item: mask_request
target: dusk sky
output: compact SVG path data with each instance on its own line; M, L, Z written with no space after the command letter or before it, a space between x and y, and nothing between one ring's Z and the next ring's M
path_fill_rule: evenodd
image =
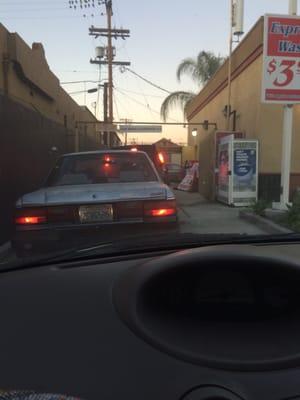
M188 79L178 83L176 79L176 67L183 58L196 56L201 50L207 50L226 57L228 53L229 10L229 0L189 0L185 1L175 0L153 0L149 1L127 0L113 0L114 15L112 23L116 26L130 29L131 37L125 41L119 39L115 44L117 51L117 60L130 61L132 70L168 90L188 90L199 91L199 87ZM10 32L16 32L30 45L34 42L43 42L49 66L62 82L84 80L97 80L99 75L97 67L89 63L90 58L94 58L96 46L103 44L100 39L95 40L87 34L89 26L105 27L106 17L100 14L105 11L103 5L91 11L70 9L68 0L0 0L0 21ZM137 121L160 121L159 110L165 94L127 72L122 74L117 66L114 71L115 99L115 120L127 118ZM245 0L245 32L247 32L260 16L266 13L285 14L288 10L288 0ZM158 134L130 135L140 141L150 142L163 136L179 142L186 142L186 128L164 128L162 136ZM84 91L84 84L63 85L68 92ZM184 120L180 110L175 110L170 115L170 122ZM98 94L88 94L86 104L92 110L92 103L96 101ZM76 94L72 96L79 104L84 104L84 94ZM87 83L87 88L95 88L97 83ZM104 68L100 76L105 79L106 73ZM100 100L98 116L102 117ZM93 11L96 17L90 17Z

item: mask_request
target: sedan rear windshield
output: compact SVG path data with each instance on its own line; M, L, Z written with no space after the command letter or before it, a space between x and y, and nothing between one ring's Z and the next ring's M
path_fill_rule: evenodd
M174 164L168 164L167 167L168 170L170 171L174 171L178 172L176 171L181 171L181 169L182 169L180 165Z
M76 185L91 184L112 183L147 182L159 180L158 179L151 164L144 154L105 153L101 154L67 156L60 159L50 175L47 182L47 186Z

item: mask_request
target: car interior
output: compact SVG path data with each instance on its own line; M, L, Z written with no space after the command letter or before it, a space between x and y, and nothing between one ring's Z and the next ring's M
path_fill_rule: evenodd
M1 310L0 350L2 360L0 370L2 387L42 393L60 393L85 399L118 398L169 399L295 399L300 397L299 381L300 347L298 337L300 325L300 272L298 243L271 243L210 246L176 251L153 251L113 256L92 257L68 262L44 263L38 268L21 268L8 272L1 272L0 282Z

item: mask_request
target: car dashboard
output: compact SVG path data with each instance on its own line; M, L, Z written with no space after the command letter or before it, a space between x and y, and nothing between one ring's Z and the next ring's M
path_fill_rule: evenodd
M6 391L10 390L33 391L37 393L56 393L86 399L180 399L184 400L235 399L300 399L300 265L299 261L300 247L298 243L284 244L261 244L212 246L160 254L153 253L124 257L104 257L91 260L69 262L0 273L0 312L1 318L0 341L0 389Z

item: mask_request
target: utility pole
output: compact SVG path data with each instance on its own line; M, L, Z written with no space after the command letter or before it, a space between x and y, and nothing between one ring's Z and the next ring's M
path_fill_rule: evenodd
M226 128L228 132L230 129L230 123L231 103L231 84L232 64L232 58L233 38L233 2L234 1L230 0L230 32L229 47L228 68L228 98L227 103Z
M130 124L134 121L131 119L124 118L126 119L121 119L121 122L125 123L126 127L125 134L125 147L128 143L128 124Z
M103 144L106 144L109 148L110 144L110 137L109 130L107 130L108 118L108 85L110 85L106 82L104 83L103 98L103 119L104 123L103 140L104 138Z
M106 37L107 41L106 56L104 60L101 59L104 57L98 57L94 60L90 60L91 64L106 65L108 68L108 123L112 124L114 119L113 112L113 65L130 66L130 62L114 61L114 53L115 49L112 44L112 40L115 39L121 38L124 40L130 36L130 31L126 29L112 29L112 17L113 13L112 4L112 0L105 0L106 11L107 17L107 28L97 28L93 26L89 29L90 35L96 38L101 37Z
M108 123L108 83L106 83L108 82L104 83L103 101L103 115L104 123Z
M281 178L281 193L279 207L281 209L286 210L289 202L290 188L290 181L291 159L292 140L293 128L293 105L289 104L290 105L284 105L283 116L283 130L282 153ZM297 0L289 0L289 15L297 15ZM275 208L277 207L275 204Z
M109 123L113 124L113 64L112 66L113 59L112 38L111 34L112 26L112 1L110 0L106 2L107 24L107 28L109 33L107 37L107 50L108 72L108 78L109 98Z
M292 15L297 15L297 0L289 0L289 14Z
M230 128L230 121L231 115L233 115L231 103L232 81L232 61L233 43L239 42L240 35L243 35L244 31L243 27L244 23L244 0L230 0L230 31L229 46L228 69L228 97L227 101L226 124L226 128L229 132ZM237 37L237 40L233 40L233 36Z

